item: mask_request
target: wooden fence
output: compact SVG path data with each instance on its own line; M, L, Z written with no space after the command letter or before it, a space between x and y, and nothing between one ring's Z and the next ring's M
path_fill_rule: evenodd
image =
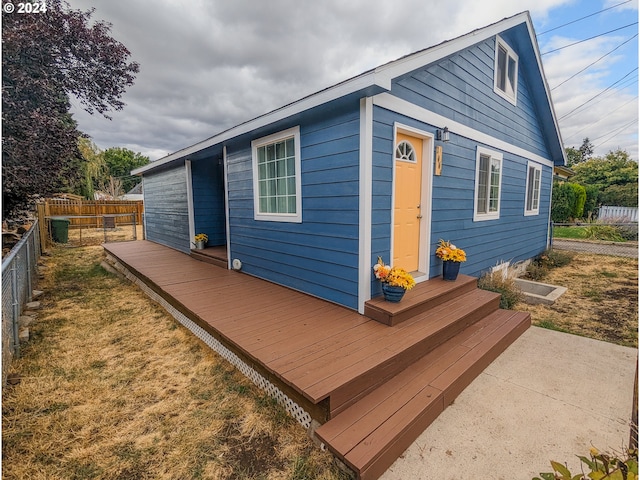
M106 226L111 227L121 225L132 225L134 213L136 225L142 225L144 208L143 201L115 200L85 200L58 198L49 198L37 204L38 216L40 224L41 246L45 246L49 237L48 227L50 217L69 217L69 228L102 228ZM109 224L105 225L105 218Z
M136 213L136 224L142 224L143 201L111 200L97 200L93 201L85 200L78 201L66 199L52 198L54 199L47 199L38 205L39 211L42 207L45 217L68 216L82 216L88 218L74 218L70 219L70 227L84 226L89 227L99 228L103 226L103 217L108 215L127 214ZM130 217L123 217L116 222L126 222L131 223Z

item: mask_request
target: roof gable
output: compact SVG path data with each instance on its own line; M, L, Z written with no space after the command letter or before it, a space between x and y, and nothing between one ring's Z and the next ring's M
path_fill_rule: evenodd
M500 34L517 47L520 55L531 65L538 65L528 73L534 97L555 165L565 165L566 158L557 120L545 76L535 33L529 13L523 12L456 38L405 56L382 65L277 109L231 128L200 142L155 161L132 172L138 174L163 166L252 131L346 96L370 96L391 90L392 80L431 63L435 62L493 36Z

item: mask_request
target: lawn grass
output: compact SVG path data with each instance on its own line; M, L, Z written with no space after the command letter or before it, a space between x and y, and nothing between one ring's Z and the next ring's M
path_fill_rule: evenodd
M521 302L514 308L531 312L533 325L592 338L631 347L638 347L638 259L582 253L574 253L570 262L562 267L548 269L548 274L540 282L567 287L567 291L552 305L529 305Z
M11 370L21 376L21 383L3 389L3 479L329 479L346 478L327 453L314 446L303 428L282 408L130 283L100 268L103 252L102 247L54 248L50 257L43 257L48 267L40 288L46 291L42 308L31 328L31 339L22 347L22 356L13 363Z
M565 226L554 226L553 231L553 238L576 239L586 239L586 232L584 227L578 226L573 226L569 227Z

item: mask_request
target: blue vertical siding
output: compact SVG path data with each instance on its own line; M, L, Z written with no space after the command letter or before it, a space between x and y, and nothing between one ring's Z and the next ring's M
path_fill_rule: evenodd
M181 251L188 252L190 247L188 209L187 196L187 188L185 166L182 164L172 169L158 172L152 172L144 175L144 194L146 238L152 241L163 244Z
M207 233L209 246L226 245L226 228L224 194L224 176L220 158L216 157L192 162L192 183L194 214L195 233Z
M392 94L475 129L542 156L548 157L548 150L532 98L528 80L528 69L533 68L537 69L537 65L527 65L522 56L518 66L518 89L516 106L494 92L494 78L493 74L496 42L494 37L461 51L435 63L395 79L392 85ZM503 40L508 41L508 37L503 36Z
M337 111L328 116L316 117L300 122L302 205L302 223L254 221L252 172L250 139L241 143L227 145L231 258L239 258L243 263L244 272L327 299L354 309L358 308L359 193L359 109L355 103L352 109Z

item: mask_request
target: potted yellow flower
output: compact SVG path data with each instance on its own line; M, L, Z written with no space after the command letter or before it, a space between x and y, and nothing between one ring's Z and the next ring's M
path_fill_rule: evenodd
M204 249L206 244L208 240L208 235L204 233L200 233L194 236L194 244L197 250L198 249Z
M406 292L415 286L415 281L411 274L402 268L385 265L381 257L378 257L378 263L373 268L375 277L380 280L385 300L396 303L400 301Z
M460 267L460 263L466 261L466 254L464 250L457 247L450 242L441 239L436 250L436 256L443 260L443 279L449 281L455 281L458 275Z

